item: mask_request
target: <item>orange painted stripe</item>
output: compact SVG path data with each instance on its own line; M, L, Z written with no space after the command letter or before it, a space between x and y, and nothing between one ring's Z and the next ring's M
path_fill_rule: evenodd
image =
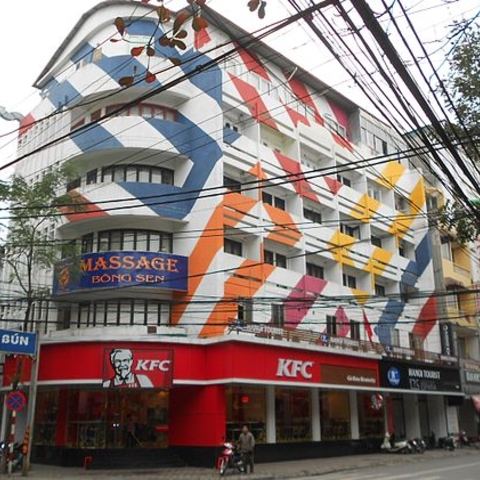
M67 194L72 198L72 203L77 202L82 205L78 207L60 207L59 209L67 218L71 222L73 222L95 218L108 216L108 213L104 211L98 206L96 204L92 203L84 196L79 194L75 191L72 191Z
M209 337L223 335L227 324L236 318L237 299L240 297L252 298L264 284L275 268L274 266L267 264L260 264L251 260L245 260L239 267L229 278L225 283L225 294L222 301L218 302L198 336L205 337Z
M189 275L188 290L187 294L183 294L179 293L174 295L176 300L184 301L186 302L175 306L172 310L172 323L177 324L188 306L188 299L192 298L196 291L215 256L223 247L223 205L218 205L215 209L206 226L202 234L194 248L189 258Z
M274 223L273 231L270 232L267 237L270 240L290 246L295 246L301 237L301 233L296 227L292 216L287 212L272 206L268 204L264 204L264 207L270 218ZM273 227L265 227L269 229Z

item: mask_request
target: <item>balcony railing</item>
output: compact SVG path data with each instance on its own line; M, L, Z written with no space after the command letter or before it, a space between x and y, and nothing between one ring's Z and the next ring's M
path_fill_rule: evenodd
M236 333L240 335L252 335L259 338L269 338L269 339L314 345L339 350L376 354L395 359L421 361L429 363L444 364L457 364L458 360L456 357L448 356L434 352L430 352L419 349L413 349L395 346L386 346L378 342L334 336L305 329L288 329L268 324L259 324L251 323L242 325L238 320L233 320L228 329L227 333L231 334Z

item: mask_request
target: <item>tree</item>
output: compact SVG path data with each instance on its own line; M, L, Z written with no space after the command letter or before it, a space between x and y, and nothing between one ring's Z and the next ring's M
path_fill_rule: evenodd
M452 31L451 38L453 44L450 62L450 73L445 83L447 100L452 101L451 110L457 117L457 123L450 126L451 137L464 138L463 149L474 164L480 162L480 26L473 21L457 24ZM477 239L480 234L480 204L479 199L472 199L469 205L453 202L440 209L438 219L440 225L447 230L455 230L460 244Z
M64 192L66 184L72 176L71 168L66 167L59 167L46 170L40 180L36 182L30 182L21 176L15 175L8 181L0 183L0 201L8 203L10 214L9 222L6 227L7 233L3 259L5 268L10 274L6 280L16 287L19 299L26 303L23 320L23 330L27 331L29 327L32 308L35 301L49 294L49 287L36 282L38 273L43 269L51 269L59 257L59 245L47 235L61 219L59 209L61 205L72 204L72 197Z

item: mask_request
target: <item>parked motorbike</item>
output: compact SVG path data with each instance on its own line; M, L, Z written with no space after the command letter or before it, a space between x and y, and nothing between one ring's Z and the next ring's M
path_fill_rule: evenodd
M382 452L391 453L404 453L402 454L412 453L412 447L409 442L410 441L405 440L391 441L392 435L387 431L385 435L384 440L380 447Z
M417 453L421 454L425 452L426 446L426 444L424 440L420 438L413 438L408 440L408 442L411 448L413 453Z
M438 445L440 448L444 448L446 450L451 451L455 450L456 446L456 439L451 435L447 435L449 436L439 438L438 441Z
M223 445L223 449L221 454L217 462L217 467L219 471L221 476L225 475L229 470L233 473L246 473L246 469L240 454L237 448L234 444L226 441Z
M23 464L23 453L22 449L23 445L16 441L13 445L13 455L11 460L12 462L12 471L14 471L21 468ZM7 444L6 442L2 441L0 444L0 453L3 459L3 463L5 470L7 470L11 444Z

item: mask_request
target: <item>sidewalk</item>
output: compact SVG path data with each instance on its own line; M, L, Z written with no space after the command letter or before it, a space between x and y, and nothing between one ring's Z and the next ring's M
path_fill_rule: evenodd
M423 454L412 454L408 455L396 454L375 454L304 460L257 464L255 468L255 473L247 476L243 475L226 475L227 479L269 480L292 479L299 477L319 475L323 474L369 468L370 467L408 463L421 462L430 459L436 459L445 458L446 463L453 456L475 456L480 459L480 450L468 447L450 452L438 449L427 451ZM133 479L152 480L165 479L212 480L220 477L216 470L212 469L189 467L175 469L135 470L85 470L78 468L70 468L33 464L28 478L38 480L63 479L73 480L93 478L98 479ZM12 477L21 477L21 472L15 472Z

